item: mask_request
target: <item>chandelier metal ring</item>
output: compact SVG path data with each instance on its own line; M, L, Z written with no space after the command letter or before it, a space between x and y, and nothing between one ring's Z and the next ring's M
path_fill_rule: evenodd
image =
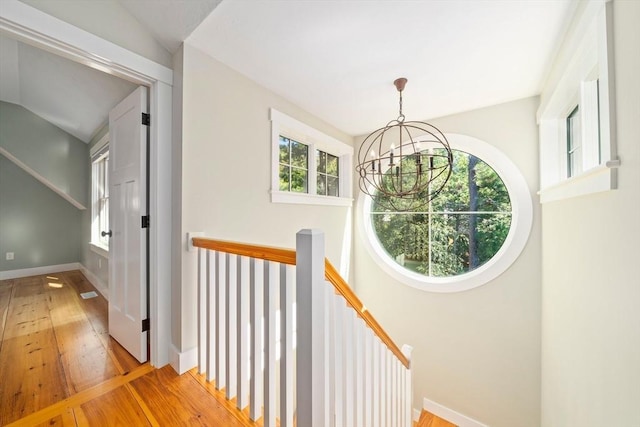
M402 109L402 92L407 82L407 78L400 78L393 81L399 93L399 117L391 121L385 126L374 131L366 137L359 148L356 169L360 177L359 185L361 191L370 196L383 208L401 211L412 210L433 200L444 188L451 174L453 165L453 155L445 135L433 125L418 121L406 121Z

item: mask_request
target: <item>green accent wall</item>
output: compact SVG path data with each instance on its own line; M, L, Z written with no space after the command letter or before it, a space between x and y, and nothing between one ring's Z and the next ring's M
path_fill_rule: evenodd
M0 102L0 146L45 178L63 192L67 194L88 209L90 201L88 197L89 185L89 168L87 163L88 151L87 144L64 131L28 110L18 105L4 102Z
M4 271L70 263L79 261L82 212L6 158L0 155L0 271ZM6 252L14 252L15 258L11 261L6 261Z
M90 173L89 150L88 145L21 106L0 101L0 146L88 209L80 210L4 156L0 155L0 271L7 271L77 262L81 261L83 216L90 212ZM6 260L6 252L14 252L14 260Z

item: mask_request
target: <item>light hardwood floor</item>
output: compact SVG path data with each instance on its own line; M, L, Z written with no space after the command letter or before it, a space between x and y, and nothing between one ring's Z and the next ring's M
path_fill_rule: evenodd
M170 366L157 370L146 364L141 365L108 335L107 302L102 296L84 300L79 293L95 290L79 270L63 273L0 281L0 425L32 426L43 425L72 426L161 426L188 425L225 426L259 426L250 421L246 413L239 411L216 389L194 370L179 377Z
M415 427L457 427L456 425L445 420L427 411L423 410L420 417L418 422L415 423Z

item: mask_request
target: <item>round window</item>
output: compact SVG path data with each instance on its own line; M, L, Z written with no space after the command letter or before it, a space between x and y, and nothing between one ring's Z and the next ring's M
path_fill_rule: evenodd
M485 142L463 135L447 135L455 158L452 173L443 191L432 201L412 210L389 208L393 205L380 194L373 198L361 195L360 205L362 209L367 245L374 256L382 261L382 267L399 280L412 286L431 291L450 292L465 290L484 284L504 272L522 251L528 237L532 220L532 205L528 186L519 171L504 154Z

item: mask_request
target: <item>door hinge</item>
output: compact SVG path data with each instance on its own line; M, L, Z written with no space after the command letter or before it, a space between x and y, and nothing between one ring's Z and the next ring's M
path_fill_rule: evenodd
M147 215L141 217L141 228L149 228L149 216Z
M146 113L142 113L142 125L149 126L150 126L150 114Z
M142 320L142 332L149 331L150 329L150 321L148 318Z

